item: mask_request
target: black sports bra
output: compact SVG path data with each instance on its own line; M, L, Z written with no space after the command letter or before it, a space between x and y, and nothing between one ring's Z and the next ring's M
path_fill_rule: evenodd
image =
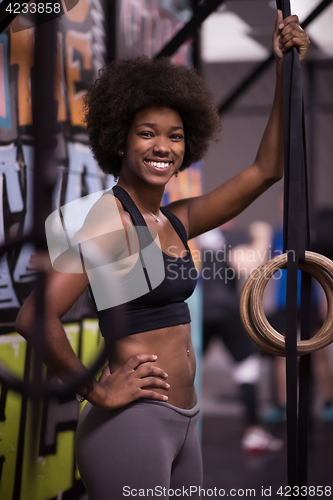
M188 305L185 301L194 291L197 280L197 274L187 242L187 237L185 229L181 221L172 213L161 207L161 211L169 220L186 248L186 257L175 257L162 252L163 258L165 277L158 286L153 287L152 282L154 277L148 273L142 260L149 292L135 299L128 301L125 305L101 310L96 310L102 335L106 337L110 335L113 339L133 334L191 322ZM148 228L145 220L129 194L119 186L114 186L109 193L119 199L123 207L130 215L138 237L141 250L154 241L148 230L140 231L140 227ZM122 332L112 332L112 312L121 312L125 325ZM150 239L147 243L147 234Z

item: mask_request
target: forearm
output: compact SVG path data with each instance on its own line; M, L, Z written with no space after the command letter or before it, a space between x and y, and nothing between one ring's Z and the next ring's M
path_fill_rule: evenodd
M258 168L264 181L273 183L281 179L283 175L284 164L283 137L283 92L282 69L282 61L277 61L276 74L276 83L274 100L270 116L260 144L254 164L255 167Z
M36 348L38 342L38 348L41 353L42 359L46 366L64 383L69 382L80 377L86 377L88 374L88 370L79 359L72 348L60 319L55 316L51 316L47 315L45 323L45 335L43 335L42 342L36 338L32 321L27 322L23 325L19 319L16 324L16 330L24 337L28 340L32 347ZM93 382L93 389L90 393L87 399L93 404L100 407L104 407L105 403L105 391L93 377L89 376L85 383L79 386L77 392L84 397Z
M69 341L62 324L58 317L47 320L46 330L50 333L46 336L45 347L45 363L56 376L65 383L73 380L79 377L86 377L86 382L77 388L77 393L85 397L89 388L89 394L86 399L94 405L103 408L108 408L109 403L106 391L94 377L94 376L88 373L88 370L75 353L72 348Z

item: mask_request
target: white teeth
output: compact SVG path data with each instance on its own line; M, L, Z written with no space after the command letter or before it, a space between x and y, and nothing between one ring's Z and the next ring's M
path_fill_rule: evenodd
M170 163L168 162L159 162L147 161L148 164L155 167L162 169L166 168L168 167Z

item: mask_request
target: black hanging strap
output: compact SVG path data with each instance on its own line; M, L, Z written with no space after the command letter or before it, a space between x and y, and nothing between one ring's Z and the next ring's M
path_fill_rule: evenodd
M284 152L285 174L284 223L284 251L288 253L287 270L286 315L286 360L287 394L288 482L290 487L307 486L307 439L309 396L309 356L301 357L298 375L297 348L298 301L297 285L298 271L298 265L305 262L305 252L309 244L309 224L304 119L301 72L298 50L294 47L284 54L283 61ZM301 298L301 339L310 338L310 322L311 280L306 273L302 273ZM283 18L290 16L290 0L279 0L276 5L283 11ZM292 493L297 498L297 488L293 488Z

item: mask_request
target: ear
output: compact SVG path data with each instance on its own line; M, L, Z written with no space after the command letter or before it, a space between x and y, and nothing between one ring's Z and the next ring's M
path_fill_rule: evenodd
M123 157L125 152L125 144L123 143L119 146L118 155L121 157Z

